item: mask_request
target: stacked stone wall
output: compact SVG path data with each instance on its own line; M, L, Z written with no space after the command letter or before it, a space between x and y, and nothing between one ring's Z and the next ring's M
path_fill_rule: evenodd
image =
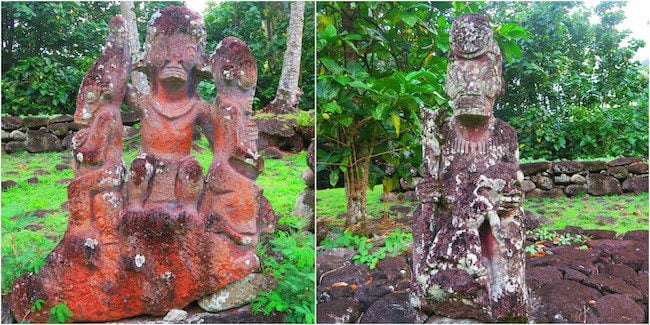
M48 152L69 150L74 133L84 127L74 121L73 116L67 115L63 115L56 117L31 117L4 116L1 119L1 132L2 154L10 154L17 151L24 150L30 153ZM140 122L138 116L132 112L122 112L122 122L124 126L123 136L127 139L132 138L140 133L132 127Z
M624 157L606 161L565 161L553 162L549 161L520 164L521 169L525 176L522 186L527 198L542 197L575 196L585 193L595 196L615 195L625 193L637 193L648 192L648 166L647 159L634 157Z

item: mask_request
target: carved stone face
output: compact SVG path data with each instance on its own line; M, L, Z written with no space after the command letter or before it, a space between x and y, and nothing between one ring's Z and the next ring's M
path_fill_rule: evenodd
M523 193L521 187L523 180L523 173L517 169L516 164L509 164L504 163L491 166L478 180L475 193L477 197L476 202L479 203L479 209L491 209L497 211L498 213L509 212L519 208L523 202Z
M463 120L484 120L492 116L495 97L503 93L502 60L498 46L492 37L492 32L486 17L478 14L470 14L459 17L453 24L450 34L450 45L451 49L449 57L448 75L445 87L446 93L450 97L455 116Z
M166 84L180 84L184 85L188 80L193 69L198 62L197 49L197 44L191 39L190 35L179 33L175 33L170 35L166 34L159 35L154 39L150 56L150 60L153 65L159 79Z

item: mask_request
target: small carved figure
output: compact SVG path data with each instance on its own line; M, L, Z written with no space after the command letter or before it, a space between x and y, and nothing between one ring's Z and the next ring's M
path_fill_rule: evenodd
M71 222L81 222L93 214L93 194L110 189L119 189L124 182L125 170L122 155L122 127L120 111L120 105L124 97L131 67L128 42L124 20L119 16L113 18L109 24L109 35L104 53L93 64L84 77L77 99L77 107L74 117L76 122L88 127L77 132L72 140L75 178L68 187ZM121 208L121 198L114 197L115 209Z
M482 15L470 14L458 17L451 28L448 73L445 89L453 109L453 117L447 118L443 110L432 111L425 108L422 115L423 137L424 177L415 190L422 203L414 215L414 248L413 257L416 280L413 285L412 303L426 311L457 318L474 318L482 320L515 320L526 319L526 293L524 280L523 229L521 208L523 194L518 189L518 145L515 130L506 123L493 117L494 98L503 92L502 59L487 18Z

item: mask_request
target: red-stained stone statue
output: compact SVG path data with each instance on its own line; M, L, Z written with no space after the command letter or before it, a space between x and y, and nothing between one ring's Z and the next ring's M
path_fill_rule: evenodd
M415 276L412 295L412 304L427 312L454 318L473 318L485 321L518 321L527 319L527 295L524 273L525 268L524 235L521 182L524 178L518 167L518 146L516 134L512 127L492 115L495 97L503 92L502 59L486 16L471 14L458 17L451 28L448 78L445 86L453 111L453 117L447 118L443 110L433 111L425 109L423 113L423 149L425 175L417 187L417 193L422 203L414 216L414 239L413 262Z
M148 26L145 57L134 65L135 69L145 72L151 85L151 94L141 94L127 84L131 66L125 23L119 15L111 20L106 48L85 76L79 92L75 121L88 127L76 133L73 141L75 180L69 185L70 222L62 241L49 256L38 274L28 273L15 282L10 298L13 313L18 321L46 322L52 306L64 302L73 313L71 321L110 321L142 314L163 315L172 308L182 308L190 303L246 276L260 267L256 251L259 233L272 230L274 212L255 181L264 164L256 149L257 127L250 118L257 77L256 62L247 44L233 37L224 38L210 59L204 55L205 33L200 16L187 8L170 6L153 15ZM127 172L122 157L122 128L119 109L123 101L141 116L142 149ZM213 147L213 162L205 177L199 162L191 155L192 131L195 125L201 126ZM218 95L214 105L202 101L197 94L197 82L214 76ZM46 301L41 310L32 310L33 303L40 299Z

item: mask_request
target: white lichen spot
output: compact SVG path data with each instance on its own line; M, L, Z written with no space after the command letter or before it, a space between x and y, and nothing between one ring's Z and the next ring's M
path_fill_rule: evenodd
M241 241L242 245L247 246L251 244L252 242L252 238L248 236L244 236Z
M82 153L81 152L77 152L76 157L77 161L82 162L83 162L83 158L84 158Z
M145 257L143 255L137 254L134 259L134 260L136 267L141 268L145 263Z
M88 247L92 249L96 249L95 248L98 244L99 243L98 240L94 239L89 237L90 238L87 238L84 244L84 246Z
M111 204L111 206L115 209L119 208L120 202L120 197L114 192L107 192L103 194L102 195L103 200L104 199ZM101 183L100 181L100 186L102 186Z

